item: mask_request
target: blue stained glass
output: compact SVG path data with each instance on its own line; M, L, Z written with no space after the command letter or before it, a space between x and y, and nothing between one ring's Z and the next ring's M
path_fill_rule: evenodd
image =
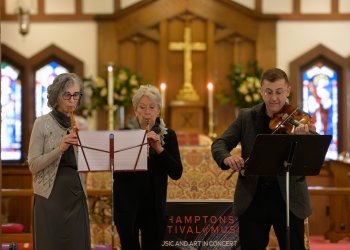
M53 61L36 71L35 76L35 111L36 117L42 116L43 115L49 113L51 109L47 106L47 87L51 84L52 84L54 78L58 75L63 73L67 73L69 71L66 68L54 61Z
M325 65L317 64L303 72L303 110L307 112L311 115L313 124L316 128L316 131L320 134L325 134L332 135L332 141L326 156L329 159L336 159L338 155L338 93L337 89L338 83L338 79L337 72Z
M6 62L2 62L1 65L1 109L2 107L1 114L2 119L1 124L1 160L21 160L22 134L22 122L21 118L22 112L22 89L21 82L19 78L20 71L11 65L7 64Z

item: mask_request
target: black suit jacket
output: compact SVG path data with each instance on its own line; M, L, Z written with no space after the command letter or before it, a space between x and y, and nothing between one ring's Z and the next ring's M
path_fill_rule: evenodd
M263 124L262 117L263 112L266 110L264 102L248 109L241 109L237 118L229 127L222 136L214 141L211 148L213 157L219 166L224 170L229 169L223 162L226 157L230 156L231 150L241 143L242 153L242 158L245 159L250 155L256 135L264 133L261 124ZM290 176L290 211L294 213L298 218L304 219L311 214L311 210L308 190L306 181L304 176ZM234 196L234 203L233 210L234 214L238 216L244 213L251 203L257 188L259 177L257 176L243 176L239 174L236 188ZM286 201L286 181L284 176L277 176L277 180L284 200Z

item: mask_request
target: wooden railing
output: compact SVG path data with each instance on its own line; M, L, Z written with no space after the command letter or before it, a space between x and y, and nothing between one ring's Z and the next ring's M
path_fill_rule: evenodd
M350 196L350 187L329 187L313 186L309 186L308 188L311 195L323 195L332 197L333 196ZM21 233L19 234L0 234L0 242L32 242L32 233ZM33 196L33 189L2 189L0 193L3 198L24 197ZM106 197L111 195L111 190L93 189L88 189L87 192L89 197ZM330 238L328 234L328 237L332 241L337 241L340 236L332 236L335 238ZM332 207L330 215L332 220L332 212ZM331 225L335 223L331 221Z

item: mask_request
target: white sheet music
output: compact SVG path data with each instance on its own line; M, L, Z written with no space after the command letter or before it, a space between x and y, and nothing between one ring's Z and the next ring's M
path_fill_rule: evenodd
M110 134L114 134L114 171L143 171L147 170L147 145L143 145L141 150L141 144L146 143L147 137L143 143L143 140L146 130L121 130L119 131L79 131L79 134L81 145L89 148L83 148L85 154L85 158L81 147L79 147L78 156L78 171L110 171L110 153L109 155ZM89 149L93 148L105 151L105 152ZM119 152L115 152L122 149L127 149ZM138 159L137 165L135 166L137 159Z

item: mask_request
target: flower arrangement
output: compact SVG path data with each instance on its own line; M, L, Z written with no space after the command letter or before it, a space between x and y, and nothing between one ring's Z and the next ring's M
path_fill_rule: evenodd
M241 64L231 65L231 72L227 77L230 82L232 92L228 94L220 94L219 97L222 103L226 103L231 102L237 107L251 107L261 102L262 98L260 94L260 78L262 70L258 65L257 61L253 61L247 63L247 71L243 73L243 68Z
M100 77L95 78L97 79L84 79L84 91L83 102L79 111L84 117L88 117L92 115L92 111L97 109L106 108L108 105L108 88L106 80ZM115 69L116 74L114 78L114 105L119 106L127 106L131 104L134 93L139 89L141 77L133 72L126 68Z

